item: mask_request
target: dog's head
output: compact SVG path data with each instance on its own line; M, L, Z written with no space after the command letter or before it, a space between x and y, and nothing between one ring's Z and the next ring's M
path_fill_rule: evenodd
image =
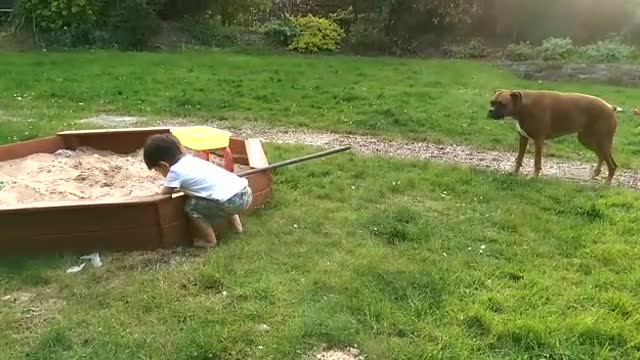
M513 116L522 102L523 95L520 91L504 90L497 90L490 102L490 106L488 114L488 117L495 120L501 120L506 117Z

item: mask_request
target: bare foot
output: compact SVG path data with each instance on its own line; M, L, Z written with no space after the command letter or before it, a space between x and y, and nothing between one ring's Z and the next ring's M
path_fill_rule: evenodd
M229 220L234 229L237 233L241 233L243 232L243 228L242 224L238 215L234 215Z
M210 225L198 219L190 218L190 222L194 239L193 244L195 247L210 248L215 247L217 244L215 233Z

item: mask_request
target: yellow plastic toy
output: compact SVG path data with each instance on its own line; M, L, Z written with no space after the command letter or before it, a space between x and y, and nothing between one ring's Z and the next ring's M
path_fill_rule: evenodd
M225 148L229 146L229 141L231 133L223 130L205 126L192 126L186 127L173 128L170 130L172 134L178 138L183 145L187 148L198 151L204 151Z

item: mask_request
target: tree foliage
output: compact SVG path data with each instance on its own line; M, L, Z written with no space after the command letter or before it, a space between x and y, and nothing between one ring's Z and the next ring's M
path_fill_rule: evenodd
M211 12L218 16L223 25L240 24L247 24L252 22L258 14L269 10L271 4L271 0L211 0L210 7Z

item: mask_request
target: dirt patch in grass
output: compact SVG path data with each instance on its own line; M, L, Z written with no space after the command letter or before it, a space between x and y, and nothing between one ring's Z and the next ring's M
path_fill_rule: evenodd
M0 305L11 310L17 323L17 327L26 330L36 329L49 320L53 319L56 315L57 310L64 306L65 301L52 297L46 290L38 294L23 291L20 291L2 295L0 299Z
M311 354L308 359L311 360L364 360L365 356L361 355L359 350L355 348L347 348L345 349L336 349L321 351Z
M327 148L340 146L351 145L354 151L362 154L411 159L429 160L448 163L455 163L461 165L502 172L510 172L513 168L515 157L515 147L513 153L483 150L468 146L394 140L370 136L340 134L334 133L261 127L254 123L247 124L241 127L230 127L226 124L219 122L209 122L208 125L227 129L233 132L235 136L246 138L259 138L263 141L284 144L301 144L312 145ZM594 164L549 157L544 157L542 176L546 176L587 183L602 183L602 179L591 180ZM636 189L640 189L640 172L630 170L618 169L613 184L619 186ZM198 123L194 120L178 119L159 122L158 126L186 126ZM533 155L530 150L525 159L521 173L526 176L531 176L533 169ZM115 120L98 123L102 126L113 127L119 127L122 121ZM138 118L137 124L144 122L144 118ZM603 178L606 174L606 167L603 172ZM102 117L103 121L110 118ZM90 118L83 121L92 121Z
M186 248L178 248L173 250L162 250L134 252L121 256L115 256L111 259L110 268L117 271L121 270L136 271L140 272L145 271L159 271L174 266L193 261L202 255L204 252L198 249Z

